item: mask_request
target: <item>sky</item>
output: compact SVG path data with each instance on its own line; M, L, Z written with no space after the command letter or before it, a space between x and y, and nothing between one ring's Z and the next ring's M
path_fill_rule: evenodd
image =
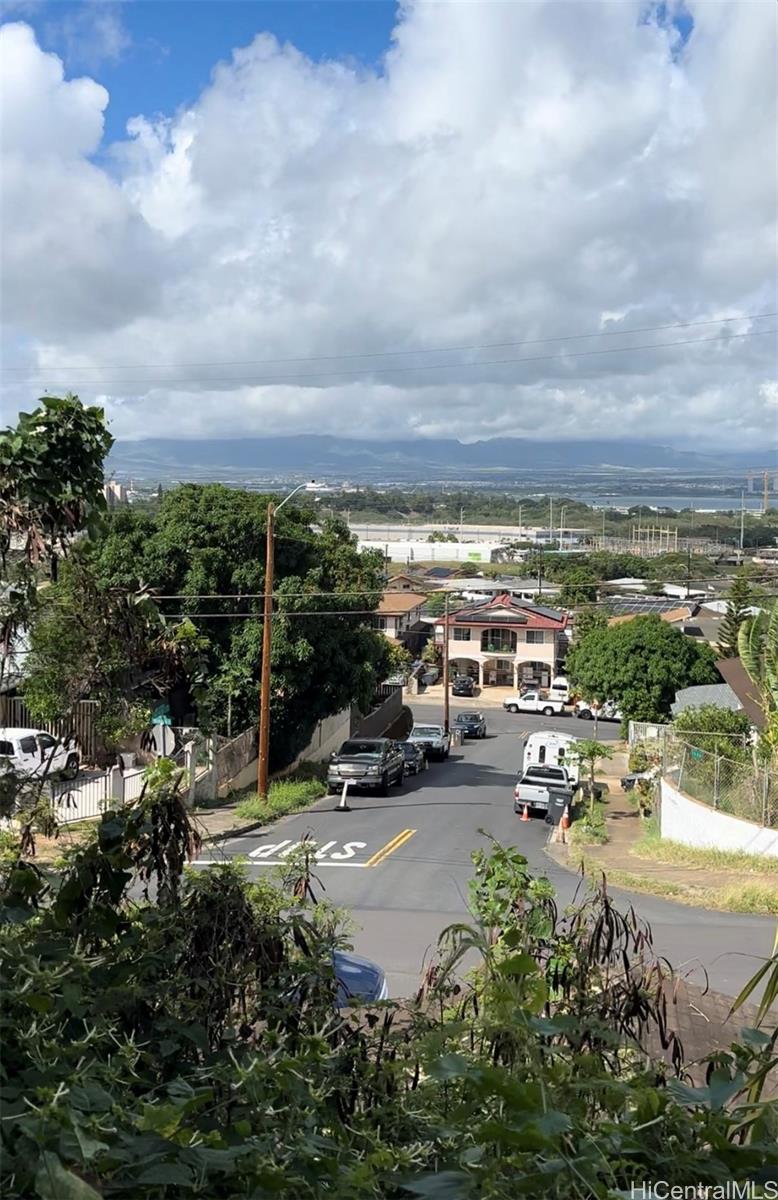
M163 0L75 3L10 0L0 8L0 282L2 414L7 421L43 394L71 391L105 407L116 437L226 437L318 432L373 438L425 437L643 438L683 447L763 451L778 443L777 232L778 5L769 0L557 0L254 2Z

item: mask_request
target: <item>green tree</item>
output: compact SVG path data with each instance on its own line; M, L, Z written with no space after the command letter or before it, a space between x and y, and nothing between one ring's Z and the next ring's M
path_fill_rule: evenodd
M28 557L34 561L66 552L72 535L86 529L95 529L95 519L106 509L103 494L103 462L114 440L105 427L103 409L83 406L77 397L69 395L63 398L43 397L33 412L20 414L16 426L0 431L0 555L6 554L13 534L23 540Z
M751 730L750 720L745 713L710 704L685 709L674 718L673 726L686 743L704 751L717 752L727 758L749 761L748 741Z
M580 764L587 777L586 784L589 800L589 807L590 817L594 814L596 775L597 763L613 758L613 747L593 739L578 739L571 749L571 757Z
M595 602L597 598L597 580L593 571L585 566L580 566L565 573L558 601L565 607L570 607Z
M745 621L740 628L738 644L740 659L754 686L757 700L765 715L766 723L761 739L761 746L772 759L775 766L778 759L778 603L774 603L771 609Z
M607 615L603 610L590 605L584 605L576 614L574 620L574 632L576 644L580 642L594 630L603 630L607 628Z
M226 732L228 704L233 731L255 723L262 650L262 624L267 496L213 485L185 485L165 493L155 511L121 508L111 515L101 538L79 549L98 588L120 595L150 594L166 622L175 624L187 617L205 642L197 673L208 680L207 689L179 688L170 698L175 717L182 718L193 699L201 726ZM367 709L377 682L388 674L388 639L372 628L372 617L383 590L383 557L378 553L360 554L355 540L340 519L320 521L311 506L289 504L277 515L276 532L271 717L271 762L283 766L306 744L317 721L355 703Z
M413 657L409 650L403 645L396 641L387 640L387 671L390 676L404 674L410 667L413 661Z
M30 649L24 676L24 699L35 720L43 724L68 714L81 699L89 698L100 702L99 728L105 741L112 744L149 726L150 711L161 699L168 700L177 690L182 692L177 708L180 716L194 706L205 679L208 641L188 620L166 622L147 592L108 587L97 581L90 556L77 553L63 564L58 581L43 591L30 631Z
M676 691L688 686L717 682L720 678L715 667L715 655L709 646L698 644L655 615L637 617L621 624L592 631L582 641L574 643L567 656L566 671L573 685L586 696L617 701L626 719L650 721L665 720L669 715Z
M432 592L426 599L424 603L424 611L427 617L442 617L445 610L445 592ZM454 600L454 596L449 593L449 604L451 608L455 607Z
M33 412L20 414L16 426L0 431L0 565L4 582L8 584L0 598L0 645L6 654L17 631L28 623L37 601L41 570L47 566L52 577L56 579L58 558L68 553L73 537L84 531L94 531L105 508L103 492L103 461L114 441L106 428L102 408L83 406L77 397L69 395L63 398L44 397ZM11 561L10 551L13 542L19 545Z
M741 569L735 576L727 600L726 612L720 628L718 648L720 656L725 658L738 656L738 640L740 628L749 615L748 609L753 604L753 592L749 574Z

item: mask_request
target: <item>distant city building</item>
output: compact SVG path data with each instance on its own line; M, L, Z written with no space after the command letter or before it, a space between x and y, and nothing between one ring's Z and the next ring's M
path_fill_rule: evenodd
M113 508L128 503L128 493L127 488L116 480L109 480L104 484L103 493L108 507Z

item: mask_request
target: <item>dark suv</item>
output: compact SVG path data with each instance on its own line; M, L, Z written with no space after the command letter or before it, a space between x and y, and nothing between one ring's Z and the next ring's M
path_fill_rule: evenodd
M486 721L484 715L479 712L468 712L458 714L454 724L455 728L461 731L463 737L482 738L486 737Z
M331 756L327 778L328 792L333 793L340 791L346 782L355 787L368 787L377 790L379 794L386 795L391 784L399 784L403 781L405 766L403 751L397 742L386 738L353 738L345 742L337 753Z
M475 681L469 676L458 676L454 678L452 685L452 693L454 696L467 697L473 697L475 690Z

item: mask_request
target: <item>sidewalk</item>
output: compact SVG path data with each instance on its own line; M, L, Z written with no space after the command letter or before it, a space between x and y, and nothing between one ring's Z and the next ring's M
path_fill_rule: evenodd
M236 801L211 808L196 808L189 811L204 845L251 832L268 822L247 819L238 814ZM99 821L91 820L61 826L57 838L49 838L36 834L35 841L35 861L41 865L54 863L66 850L81 844L98 825Z
M634 846L646 831L636 807L621 789L618 777L606 776L602 779L609 784L606 818L607 843L587 845L551 842L546 851L559 864L578 871L582 863L589 874L604 873L613 884L668 897L690 904L737 911L726 904L725 898L730 889L735 893L748 883L778 890L778 882L775 873L744 872L743 867L719 868L703 865L678 865L639 856Z

